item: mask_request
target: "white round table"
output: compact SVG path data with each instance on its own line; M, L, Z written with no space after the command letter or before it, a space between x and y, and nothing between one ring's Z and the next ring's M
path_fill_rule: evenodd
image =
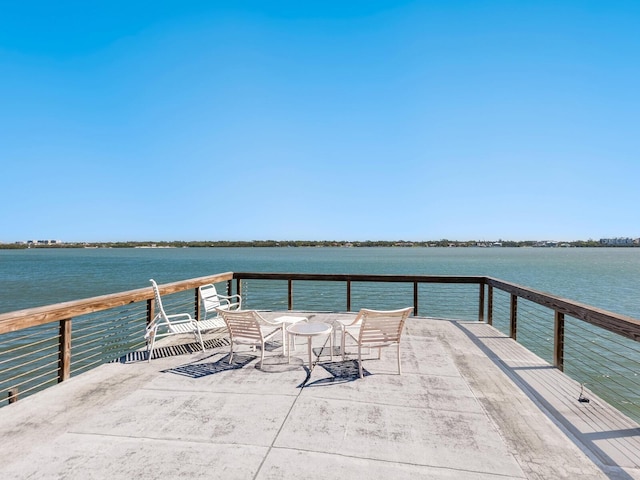
M282 331L282 335L283 355L287 353L287 339L285 333L286 327L295 324L299 322L307 322L307 317L291 316L281 316L269 321L272 323L281 325Z
M293 338L295 343L295 336L302 336L307 337L309 362L309 370L312 370L313 366L312 355L312 339L314 336L325 335L329 335L331 360L333 361L333 338L332 334L333 328L331 324L320 322L314 322L312 323L296 323L287 327L287 331L289 334L289 339ZM289 354L289 362L290 360L290 356L291 348L288 348Z

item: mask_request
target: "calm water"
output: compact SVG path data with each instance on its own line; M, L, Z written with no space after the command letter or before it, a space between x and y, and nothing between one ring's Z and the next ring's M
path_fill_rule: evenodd
M0 250L0 313L31 307L90 297L149 286L149 278L164 283L230 271L317 273L450 275L477 275L490 276L640 319L640 248L547 249L543 248L187 248L183 249L64 249ZM601 335L588 325L579 322L577 330L567 323L566 372L581 383L585 383L600 395L640 422L640 397L637 368L640 358L637 342ZM529 336L519 334L519 340L528 348L552 362L552 316L542 322L533 312L519 328L523 334L528 327ZM332 297L322 284L320 294L332 309L344 308L344 287ZM494 325L508 332L508 306L501 316L494 312ZM369 306L376 295L366 288L362 300L362 306ZM273 297L269 292L253 308L276 308L263 305L264 299ZM286 308L286 298L282 298L278 308ZM518 309L521 316L525 316L524 305ZM476 312L472 311L468 319L475 319ZM497 318L506 316L507 323Z
M0 250L0 312L4 312L149 286L149 277L163 283L229 271L393 274L470 275L491 276L640 319L640 248L380 248L183 248L177 249L56 249Z

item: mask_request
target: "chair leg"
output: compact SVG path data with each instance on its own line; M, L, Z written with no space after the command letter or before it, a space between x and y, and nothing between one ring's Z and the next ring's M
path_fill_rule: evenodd
M345 353L346 347L346 331L344 330L342 331L341 346L342 360L345 361L346 357L346 351Z
M147 361L150 362L153 352L155 341L155 331L152 331L150 341L148 339L147 344Z
M261 347L261 352L260 365L260 369L264 368L263 367L265 343L263 343Z
M362 358L361 355L361 346L362 345L358 344L358 355L359 373L359 377L362 378L363 378Z
M397 348L397 356L398 370L398 374L401 375L401 370L400 353L400 343L398 343Z
M330 359L332 363L333 361L334 346L333 337L333 333L332 331L329 335L330 349Z
M233 353L233 341L231 341L230 344L230 351L228 364L230 364L232 363Z
M200 344L203 352L205 352L205 348L200 330L199 331L199 327L195 327L198 329L194 331L194 335L196 336L196 341L199 341Z

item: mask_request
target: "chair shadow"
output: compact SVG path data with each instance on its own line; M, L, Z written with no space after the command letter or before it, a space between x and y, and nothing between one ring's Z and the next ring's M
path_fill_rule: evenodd
M278 349L282 349L282 341L280 340L268 340L265 344L265 351L268 352L272 352Z
M319 365L332 376L331 377L319 379L309 383L307 383L310 377L310 373L307 367L304 368L307 370L307 377L304 382L299 385L299 388L324 386L341 384L355 381L360 379L357 360L346 360L344 361L339 361L319 363L316 364L316 369ZM363 368L363 376L371 376L370 372Z
M303 364L303 360L296 357L291 357L291 359L282 354L276 355L265 355L262 366L258 361L255 366L256 369L266 373L280 373L299 369ZM270 350L266 349L264 350L268 351Z
M161 371L164 373L171 373L186 376L192 378L199 378L227 371L239 369L243 368L249 363L258 357L255 355L250 355L239 353L234 353L232 362L228 363L229 355L227 354L215 362L187 364Z

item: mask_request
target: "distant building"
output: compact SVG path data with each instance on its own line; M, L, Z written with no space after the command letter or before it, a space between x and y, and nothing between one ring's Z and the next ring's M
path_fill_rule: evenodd
M28 240L26 243L29 245L54 245L60 244L64 243L60 240Z
M638 238L635 240L631 238L627 237L619 237L615 238L604 238L599 240L602 245L613 246L632 246L637 243Z
M559 242L557 241L539 241L534 244L534 247L549 247L554 248L559 246Z

